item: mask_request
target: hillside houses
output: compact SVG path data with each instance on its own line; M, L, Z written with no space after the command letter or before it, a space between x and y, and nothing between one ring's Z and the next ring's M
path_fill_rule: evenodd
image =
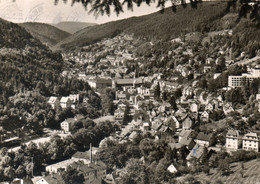
M229 151L235 151L241 149L248 151L254 151L259 152L259 137L258 133L253 132L249 132L243 135L240 135L238 131L239 130L228 130L227 134L226 135L226 149Z
M84 119L84 116L80 115L78 115L73 118L69 118L60 123L60 126L62 130L66 133L67 133L71 132L71 128L72 124L76 122L77 121Z
M70 95L66 97L60 97L60 98L52 96L49 98L48 102L54 110L55 109L59 107L63 108L61 109L70 108L75 109L80 102L80 96L77 94L72 94L74 95Z

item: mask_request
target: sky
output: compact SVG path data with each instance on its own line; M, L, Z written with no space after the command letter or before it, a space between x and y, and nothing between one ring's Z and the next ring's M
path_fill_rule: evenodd
M156 8L156 4L152 4L151 6L144 4L139 7L134 7L134 11L127 10L127 8L124 8L124 12L117 16L112 10L110 16L105 15L96 17L92 14L89 14L80 3L76 3L71 7L71 0L69 0L66 4L61 0L58 1L60 2L56 5L54 5L54 0L0 0L0 17L6 20L17 23L26 22L56 23L64 21L70 21L81 22L96 23L100 24L116 20L127 18L134 16L139 16L152 13L161 10L158 8Z

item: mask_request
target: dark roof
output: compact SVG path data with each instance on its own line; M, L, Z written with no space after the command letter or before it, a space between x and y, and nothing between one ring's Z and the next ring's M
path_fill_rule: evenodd
M79 151L72 155L73 159L74 158L89 159L90 157L90 156L88 152L79 152Z
M197 135L196 139L199 140L205 141L209 141L210 137L210 135L206 134L205 134L202 132L201 132Z
M55 173L57 174L53 174L48 176L43 177L46 182L50 184L65 184L64 180L62 178L59 174Z

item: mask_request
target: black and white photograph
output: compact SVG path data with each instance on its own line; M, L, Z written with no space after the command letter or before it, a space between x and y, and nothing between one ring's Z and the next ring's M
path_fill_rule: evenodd
M0 184L260 184L260 0L96 0L0 0Z

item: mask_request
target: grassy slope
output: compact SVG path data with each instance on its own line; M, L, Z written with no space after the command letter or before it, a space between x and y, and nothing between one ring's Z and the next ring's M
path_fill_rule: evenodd
M71 35L70 33L66 32L55 27L47 24L41 23L27 22L29 23L26 23L18 24L23 27L36 38L40 40L43 43L48 44L50 47L54 45Z
M258 181L260 184L260 160L255 159L244 163L245 170L244 171L244 175L243 179L240 173L241 169L241 164L240 162L231 164L231 174L227 176L222 176L220 172L215 169L210 171L210 175L207 175L203 173L196 175L196 179L197 178L202 181L209 181L213 183L217 181L217 180L221 180L223 183L228 184L256 184Z
M197 8L193 8L189 5L185 8L178 6L176 13L172 12L171 8L167 8L163 14L159 12L144 16L138 17L134 17L122 20L111 22L104 24L86 28L76 33L59 43L54 47L57 49L64 48L68 48L76 46L81 46L89 44L100 40L106 37L111 37L116 35L122 32L133 33L139 36L144 36L154 38L160 38L165 39L174 38L180 35L194 30L197 25L214 17L222 12L226 7L226 3L216 3L208 2L206 3L200 3Z

